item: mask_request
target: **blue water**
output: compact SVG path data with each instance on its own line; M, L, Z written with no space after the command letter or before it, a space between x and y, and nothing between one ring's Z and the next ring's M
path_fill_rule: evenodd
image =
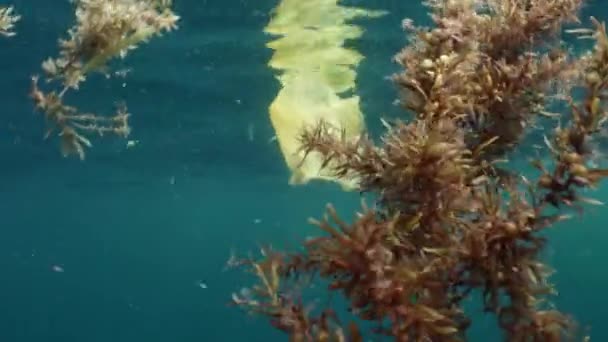
M16 25L17 37L0 40L2 118L0 122L0 271L0 342L120 342L283 341L285 337L271 329L267 322L227 306L231 293L248 284L250 279L238 272L224 272L224 264L232 249L244 254L263 244L292 247L301 239L318 232L306 224L307 217L321 215L326 202L333 202L343 214L354 211L360 203L357 194L341 192L337 186L325 183L296 187L287 186L288 173L276 144L267 142L273 134L266 109L279 90L272 71L266 65L272 52L263 45L271 39L261 32L278 0L176 0L176 12L182 16L179 29L138 48L121 64L132 69L127 79L92 78L68 100L92 111L111 112L115 100L125 100L132 114L133 136L140 143L129 150L122 139L96 140L85 162L60 157L56 141L43 141L44 124L27 97L30 75L40 72L40 61L57 54L56 41L72 23L72 12L68 0L12 0L17 12L24 18ZM560 292L554 303L563 311L574 315L584 328L589 325L592 341L608 341L608 307L606 262L608 258L608 211L602 207L590 210L583 219L577 218L550 231L551 243L545 258L558 270L553 279ZM362 0L347 3L388 10L391 15L361 23L368 33L355 45L366 57L359 69L359 92L371 131L380 131L379 116L397 117L402 113L390 103L397 97L392 84L384 78L399 69L390 60L405 42L399 24L406 15L423 21L426 17L418 1ZM476 317L479 323L471 333L471 341L499 341L491 318ZM608 19L606 1L595 0L582 15ZM598 190L595 198L608 199L607 187Z

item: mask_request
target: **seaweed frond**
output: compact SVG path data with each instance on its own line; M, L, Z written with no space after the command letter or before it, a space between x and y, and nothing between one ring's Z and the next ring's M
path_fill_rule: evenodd
M73 27L68 30L69 38L59 40L60 52L59 57L45 60L42 67L48 79L61 79L65 87L78 89L80 82L84 81L87 74L94 71L103 71L107 69L107 62L111 59L117 57L124 58L130 50L135 49L140 43L148 41L152 37L177 28L178 17L169 9L170 2L153 0L75 0L75 10L76 22Z
M20 16L13 13L14 8L11 6L6 7L2 6L0 9L0 35L7 37L14 36L16 32L12 31L12 30L16 22L20 20Z
M30 94L30 98L34 101L36 109L44 113L48 128L44 138L50 137L56 130L61 140L61 150L64 157L76 154L82 161L85 157L85 149L92 146L91 142L86 136L87 133L96 133L100 136L107 134L112 134L126 138L130 132L130 128L128 122L129 114L124 104L118 106L116 114L110 117L98 115L93 113L80 113L76 107L63 104L61 96L54 91L46 93L39 89L38 84L38 77L32 77Z
M46 138L56 131L61 140L61 148L63 156L76 155L83 159L87 148L92 145L86 134L95 133L101 136L110 134L127 137L130 131L128 123L129 114L125 105L119 105L116 114L109 116L80 112L77 108L63 104L64 96L70 89L77 90L88 74L98 71L109 75L109 62L116 57L124 58L128 52L152 37L177 28L178 16L173 13L170 8L172 2L168 0L74 0L76 22L68 31L69 38L59 40L59 57L46 59L42 64L47 83L55 81L63 83L60 89L45 92L38 87L39 76L33 76L30 97L34 102L36 110L43 112L48 126Z

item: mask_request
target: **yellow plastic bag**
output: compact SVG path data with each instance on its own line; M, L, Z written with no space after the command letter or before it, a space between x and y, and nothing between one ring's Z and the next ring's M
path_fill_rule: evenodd
M336 129L336 134L344 134L345 138L352 139L358 138L365 128L364 119L360 109L358 96L344 97L344 93L355 89L356 68L363 58L361 54L344 46L345 41L359 38L363 32L360 28L349 24L348 21L357 17L375 17L385 14L380 11L371 11L337 5L338 0L283 0L275 10L273 17L264 31L280 37L266 45L275 51L269 63L270 67L279 70L277 77L282 87L269 109L271 121L275 131L278 143L287 165L291 171L290 184L304 184L313 179L320 179L338 182L346 190L357 188L357 180L352 178L335 178L330 165L322 170L322 158L313 152L307 156L300 150L299 137L305 128L314 128L322 119Z

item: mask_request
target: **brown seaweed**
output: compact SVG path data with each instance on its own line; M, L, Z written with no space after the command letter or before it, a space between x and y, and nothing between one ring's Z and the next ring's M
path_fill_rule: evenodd
M608 113L608 38L605 25L592 17L593 28L577 28L567 31L583 39L594 39L594 49L581 56L574 56L560 40L566 24L577 24L582 0L428 0L434 27L417 27L409 19L403 22L413 39L395 58L405 69L394 77L404 108L414 114L412 120L387 125L387 131L377 145L368 137L346 141L327 134L327 123L321 122L316 129L302 133L302 150L319 153L334 165L337 176L353 175L359 178L361 191L376 194L379 202L372 207L364 205L351 224L340 218L331 205L322 220L310 220L326 234L303 242L303 252L265 251L261 258L243 260L241 265L253 269L260 281L253 289L233 296L236 305L269 317L275 327L287 333L292 341L361 341L364 334L391 335L396 341L464 341L472 318L463 309L464 300L480 292L485 313L494 315L507 341L565 341L579 338L574 318L555 309L548 301L555 291L549 280L552 270L539 257L549 241L543 231L570 217L569 212L600 201L581 196L581 190L595 187L608 173L606 169L591 167L588 162L596 151L591 139L602 132ZM512 152L522 147L524 134L533 129L544 129L549 161L532 160L539 175L526 177L502 163ZM294 289L313 278L326 280L328 292L343 294L350 306L350 321L329 306L311 311ZM366 332L355 322L377 322L377 328ZM569 109L562 114L550 111L558 103L565 103ZM585 89L581 100L572 95L575 89Z

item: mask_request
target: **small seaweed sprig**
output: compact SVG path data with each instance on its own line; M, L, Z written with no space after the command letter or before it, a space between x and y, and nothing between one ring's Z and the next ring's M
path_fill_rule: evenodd
M85 149L91 147L92 143L85 135L89 133L96 133L100 136L107 134L112 134L126 138L130 132L130 128L128 124L129 113L127 111L126 105L122 104L118 105L117 112L112 116L104 116L92 113L82 113L75 107L63 104L62 96L55 91L45 93L38 88L38 77L32 77L30 96L34 102L36 110L40 111L44 114L48 127L44 138L48 138L57 131L61 141L61 151L63 156L76 155L82 160L85 158Z
M61 138L63 156L75 154L84 160L86 148L91 146L90 140L85 136L89 133L110 134L126 137L130 131L126 106L120 105L116 114L110 117L89 113L81 113L77 108L63 104L65 93L71 89L77 90L88 74L95 72L102 72L109 76L109 61L117 57L124 58L128 52L152 37L177 28L178 16L171 11L171 1L167 0L74 0L75 6L76 23L68 30L69 38L59 40L60 51L59 57L46 59L41 65L47 82L58 81L62 83L60 90L43 91L38 85L39 76L32 77L32 85L30 95L34 102L37 110L42 111L49 126L46 136L56 131Z
M232 304L245 309L251 313L261 314L269 317L274 327L288 334L293 341L316 341L339 342L344 341L363 342L358 326L353 323L349 324L347 331L343 328L335 312L331 309L327 308L315 313L313 305L305 305L297 293L301 284L297 283L296 268L297 259L288 261L289 256L269 248L261 248L261 257L258 261L252 258L239 260L232 260L233 266L247 267L255 276L260 281L250 288L243 288L237 293L232 293Z
M568 101L572 115L572 119L567 126L555 128L552 141L546 138L545 141L554 160L552 171L542 160L532 160L533 164L541 173L536 185L542 197L537 199L539 206L545 205L560 206L573 206L578 203L603 204L599 201L580 196L577 189L584 188L596 188L599 182L608 176L608 169L590 167L590 162L597 153L592 144L594 138L607 129L605 125L608 120L608 37L605 23L599 22L596 18L591 18L594 29L576 29L569 31L579 34L581 39L593 39L596 43L593 52L582 58L583 72L583 83L586 93L582 103L578 102L573 98L569 96Z
M20 18L20 16L13 13L14 8L12 6L6 7L2 6L0 9L0 35L7 37L13 36L16 34L12 30L15 24Z

